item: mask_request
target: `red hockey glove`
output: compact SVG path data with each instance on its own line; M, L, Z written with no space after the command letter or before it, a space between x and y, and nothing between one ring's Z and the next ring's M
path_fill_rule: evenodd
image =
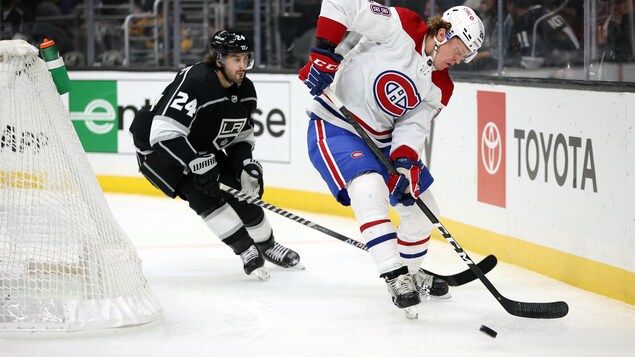
M299 78L309 87L311 95L315 96L321 94L323 90L333 82L334 76L343 58L342 56L326 49L312 48L310 57L308 62L299 72Z
M414 162L405 157L401 157L394 160L393 163L398 173L391 175L387 183L390 194L395 200L407 206L411 206L421 193L430 186L433 180L427 168L422 164L421 160ZM425 187L421 187L422 183Z

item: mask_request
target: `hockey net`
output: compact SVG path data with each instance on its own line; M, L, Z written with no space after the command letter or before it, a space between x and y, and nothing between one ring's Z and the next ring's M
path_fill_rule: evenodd
M134 247L112 215L45 64L38 56L38 50L24 41L0 41L0 331L27 330L31 331L52 330L72 331L142 324L161 319L162 311L142 272L141 262Z

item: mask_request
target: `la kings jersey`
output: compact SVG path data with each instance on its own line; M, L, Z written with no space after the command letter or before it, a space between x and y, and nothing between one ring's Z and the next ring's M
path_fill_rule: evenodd
M507 62L511 65L517 65L522 64L521 60L523 56L545 57L545 66L565 64L574 58L580 58L577 52L580 48L580 44L572 28L561 15L551 13L540 5L536 5L528 8L526 12L521 16L514 18L510 36L510 40L507 52ZM536 30L534 38L534 28L537 24Z
M379 148L391 147L391 152L405 145L420 156L423 150L424 140L430 129L431 121L448 102L452 93L453 85L447 70L433 72L432 59L424 50L424 41L428 28L419 16L408 9L389 7L365 0L323 0L319 22L326 18L344 26L347 30L357 32L363 35L362 39L345 57L336 74L332 88ZM352 133L356 133L325 94L314 98L308 109L310 118L324 120Z
M163 157L185 166L199 153L218 152L225 149L230 157L235 156L238 162L251 157L254 141L252 114L256 108L257 100L255 89L251 81L246 77L239 86L235 84L228 89L223 88L213 68L201 62L181 70L171 84L167 86L151 110L154 115L151 122L151 127L144 129L149 131L148 143L149 147L138 147L143 145L137 144L139 151L150 150L157 151Z

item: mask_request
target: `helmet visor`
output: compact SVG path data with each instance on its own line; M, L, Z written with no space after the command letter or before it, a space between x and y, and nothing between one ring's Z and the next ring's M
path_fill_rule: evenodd
M254 55L252 51L248 52L240 52L238 53L232 52L224 54L219 52L217 59L226 66L227 61L235 61L236 64L239 64L239 62L243 62L246 70L252 69L254 65ZM241 54L247 54L247 56L238 56Z
M468 63L473 60L478 52L478 51L469 52L469 47L461 37L459 36L454 35L453 37L455 37L459 39L458 43L461 43L461 45L455 47L456 54L458 54L463 61L463 62ZM447 34L446 38L450 39Z
M473 52L465 57L464 57L463 61L466 63L468 63L474 59L478 52L479 51L475 51Z

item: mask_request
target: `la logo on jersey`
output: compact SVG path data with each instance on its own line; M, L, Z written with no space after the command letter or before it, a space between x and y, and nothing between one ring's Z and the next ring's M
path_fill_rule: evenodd
M405 75L399 72L392 70L388 70L379 74L374 83L374 93L375 99L380 109L386 113L394 117L401 117L408 111L413 109L421 103L421 98L413 81Z
M235 140L235 139L243 129L247 122L247 118L239 118L233 119L225 118L221 121L218 134L213 140L215 147L219 150L223 148Z

